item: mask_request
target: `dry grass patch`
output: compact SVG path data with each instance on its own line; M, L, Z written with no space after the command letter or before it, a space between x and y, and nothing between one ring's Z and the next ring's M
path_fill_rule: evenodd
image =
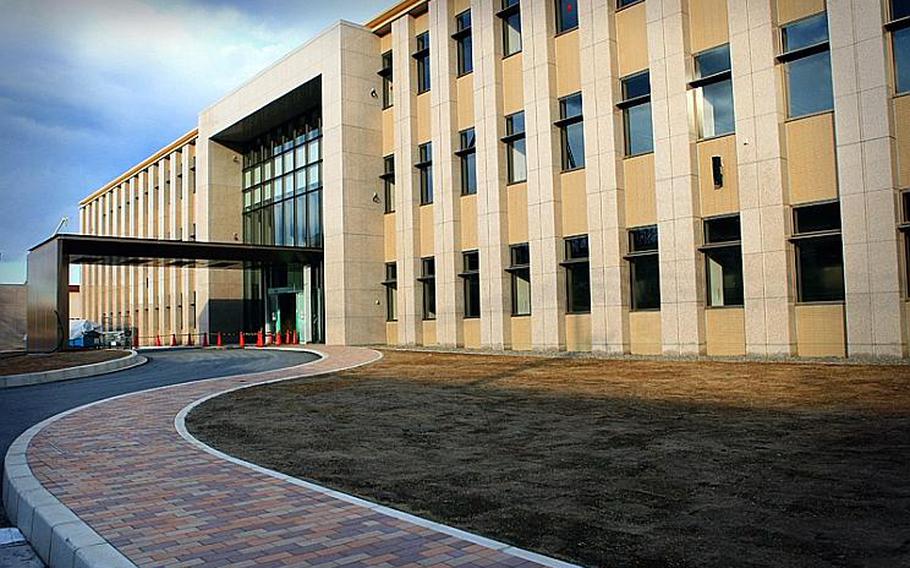
M55 370L107 361L124 357L128 355L128 351L116 350L89 350L85 351L64 352L45 354L17 354L6 357L0 358L0 376L25 373L40 372Z

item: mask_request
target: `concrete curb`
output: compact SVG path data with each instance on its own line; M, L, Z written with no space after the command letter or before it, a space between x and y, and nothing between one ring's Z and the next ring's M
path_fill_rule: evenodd
M50 424L71 414L109 401L164 389L181 387L182 383L148 389L107 398L64 411L30 427L11 444L4 460L2 487L3 506L9 519L19 530L49 568L139 568L121 553L42 486L30 469L27 459L27 449L35 435ZM316 354L318 358L288 369L295 369L323 359L325 355L310 349L288 349ZM233 376L204 379L198 382L214 381L233 378ZM143 356L143 361L132 366L147 362Z
M206 444L191 434L186 427L186 418L193 409L209 400L232 392L302 378L300 377L287 377L251 384L241 385L210 394L194 401L182 409L174 419L174 426L181 437L200 449L223 460L251 469L257 472L357 506L363 507L382 515L394 518L487 548L550 568L582 568L577 565L517 547L457 528L439 523L308 481L284 474L224 453ZM315 375L310 375L303 378L311 378L346 370L370 364L382 359L382 352L372 349L378 356L370 361L336 369ZM315 348L310 350L325 359L325 355Z
M141 365L147 362L147 358L138 354L136 350L130 350L129 355L113 360L56 370L32 373L27 373L14 375L0 376L0 389L42 384L101 375L130 368Z

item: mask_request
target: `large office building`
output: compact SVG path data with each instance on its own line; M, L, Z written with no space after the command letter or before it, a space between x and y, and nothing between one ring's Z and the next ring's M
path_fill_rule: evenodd
M612 353L784 356L907 356L910 331L906 230L910 223L910 64L910 0L405 0L363 25L338 22L200 113L197 127L81 202L82 231L90 234L320 248L321 261L230 270L172 265L86 266L83 272L83 309L89 319L128 322L146 343L157 335L295 329L307 341L354 344L427 345L491 349L592 351Z

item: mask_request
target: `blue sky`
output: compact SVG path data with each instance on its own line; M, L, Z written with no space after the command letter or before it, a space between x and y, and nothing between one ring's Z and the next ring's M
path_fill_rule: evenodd
M71 218L67 231L79 231L77 201L137 162L195 126L197 112L339 18L363 23L391 4L393 0L334 0L330 2L278 0L258 2L234 0L116 0L0 0L0 151L0 282L24 282L26 250L49 236L63 215Z

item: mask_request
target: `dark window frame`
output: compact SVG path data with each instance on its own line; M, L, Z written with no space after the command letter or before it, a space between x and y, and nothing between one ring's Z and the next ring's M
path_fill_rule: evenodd
M530 316L532 311L531 296L530 249L528 243L520 243L510 245L510 265L506 270L510 275L511 291L512 295L511 308L511 317L518 317ZM528 309L525 313L519 309L517 298L518 279L525 280L528 284ZM527 262L522 262L517 257L517 251L526 251Z
M843 304L845 300L845 287L843 255L843 245L841 229L840 204L837 200L820 201L791 207L793 231L789 240L793 246L793 255L795 271L796 298L797 304ZM819 243L827 243L835 248L826 252L838 254L840 258L840 284L839 289L828 292L832 297L809 297L803 281L804 275L803 264L805 260L802 255L810 252L816 247L820 247ZM837 227L827 228L823 227L804 231L800 230L800 214L804 212L808 214L811 208L834 206L838 205Z
M411 56L416 62L417 82L417 95L431 91L430 58L430 41L429 30L416 35L417 49Z
M456 32L450 36L456 41L456 67L457 77L461 77L473 73L473 43L472 38L471 9L469 8L455 15L456 27ZM468 18L468 25L464 27L462 19L466 14Z
M501 10L496 13L501 22L501 36L503 51L503 60L523 51L523 40L521 22L521 13L520 0L502 0L501 6ZM512 47L508 39L508 31L511 22L517 22L518 42L518 49L506 49Z
M392 213L396 211L395 190L395 172L394 153L383 157L384 173L379 177L383 181L384 195L384 214Z
M900 33L900 38L907 42L907 51L903 56L907 58L906 64L907 70L910 71L910 14L898 16L896 14L896 5L895 0L890 0L888 8L888 20L883 27L890 34L894 92L895 96L902 96L910 94L910 77L904 78L900 75L899 56L899 51L897 47L898 36ZM905 89L901 89L901 82L906 82Z
M566 314L586 314L591 313L592 298L590 266L590 243L588 235L575 235L564 238L564 260L559 264L566 269ZM576 281L579 277L586 281L587 298L580 299L575 297ZM572 252L572 243L583 241L588 256L575 256Z
M525 183L527 180L527 151L526 144L524 154L525 158L524 177L519 178L515 176L515 165L513 155L516 143L520 142L525 144L526 136L526 125L524 117L524 110L505 116L506 134L501 140L506 146L507 168L507 185L511 185L519 183ZM519 131L514 130L515 118L521 114L521 121L522 129Z
M630 111L635 108L646 105L648 105L648 112L651 113L651 103L650 70L643 70L620 78L623 99L617 103L617 107L623 112L624 158L630 158L654 153L653 115L651 119L650 147L647 151L632 152L632 148ZM629 81L646 75L648 79L648 92L644 94L632 96L628 96L626 89Z
M470 127L459 132L459 149L454 153L458 156L460 165L460 188L462 196L477 194L476 146L476 135L474 127ZM473 162L473 188L470 183L471 178L470 171L472 160Z
M464 319L477 319L481 317L480 280L480 265L479 252L476 250L462 251L463 271L457 275L463 280L463 306L464 310L463 315ZM471 258L475 259L476 263L476 267L472 267L469 260ZM472 299L475 295L476 291L476 306Z
M392 322L398 321L397 314L397 262L387 262L385 265L385 280L381 283L386 289L386 322Z
M693 55L696 78L689 83L689 87L696 91L696 116L698 140L703 141L730 135L735 133L735 124L734 95L732 85L732 61L730 55L730 45L727 43L707 49ZM703 109L699 102L706 99L705 94L705 88L725 83L728 85L731 114L733 121L731 129L720 133L716 132L709 135L704 134L705 117ZM726 48L727 62L726 69L706 75L701 74L698 63L700 58Z
M627 231L629 243L629 252L623 258L629 263L630 301L630 311L636 312L661 311L659 255L659 231L657 225L631 227ZM656 299L656 307L653 305L641 306L641 300L636 297L636 291L637 272L640 268L638 265L644 263L653 263L657 266L655 272L657 276ZM654 247L640 248L635 245L635 234L639 231L651 230L655 231Z
M394 107L393 76L393 54L392 50L388 50L381 55L382 61L382 67L378 73L382 79L382 110Z
M420 206L427 205L434 203L432 148L432 142L427 142L422 144L418 145L418 161L415 165L419 172L419 180Z
M583 119L583 101L582 94L580 91L560 98L558 102L559 106L560 119L553 124L560 129L561 159L561 172L569 172L585 168L585 145ZM575 156L570 150L570 134L569 129L581 128L581 156ZM577 98L579 109L577 114L568 115L570 101ZM575 165L569 164L572 157L576 161Z
M787 120L796 120L822 114L834 112L833 95L833 69L831 69L830 50L830 31L827 27L827 11L821 11L779 26L781 52L776 58L779 63L783 65ZM828 55L828 63L831 82L828 86L831 97L831 106L828 108L794 115L792 107L791 64L795 62L806 61L811 57L824 53ZM800 24L819 17L825 20L827 39L807 45L790 49L787 45L787 30Z
M554 0L556 35L561 35L578 29L579 25L579 18L577 2L573 0ZM565 23L563 15L563 3L568 1L569 2L573 2L567 11L571 13L574 9L574 24L568 25Z
M704 257L706 296L706 309L740 308L744 306L744 278L742 256L741 221L739 213L730 215L724 215L714 216L703 219L704 245L698 248ZM712 255L728 255L732 253L739 255L739 297L728 301L725 296L723 305L712 305L710 291L711 287L710 264ZM712 239L711 224L720 223L731 219L736 219L737 233L736 239L716 237Z
M900 217L901 221L897 227L902 236L904 251L904 271L905 285L903 286L905 299L910 298L910 189L905 189L900 192L900 208L901 206Z
M421 257L421 275L416 279L421 283L422 293L422 321L432 321L436 319L436 291L435 268L435 257Z

